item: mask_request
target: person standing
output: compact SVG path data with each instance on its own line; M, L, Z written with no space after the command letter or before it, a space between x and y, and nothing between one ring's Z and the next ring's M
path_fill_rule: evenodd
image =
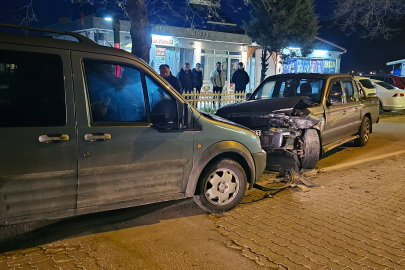
M194 79L193 74L190 69L190 65L189 63L185 63L183 68L178 72L177 77L180 81L182 88L182 92L184 92L185 91L187 93L193 92L194 88Z
M221 64L222 63L218 62L216 64L216 69L211 73L210 80L213 85L213 92L217 94L221 94L224 86L225 86L225 74L221 69ZM221 99L221 96L219 96L219 99ZM220 107L220 102L219 105Z
M244 69L243 63L241 62L240 61L238 68L233 74L231 80L231 82L235 84L235 91L246 91L246 86L250 81L249 75L247 73Z
M181 95L182 93L182 87L179 79L172 75L169 65L165 64L161 64L159 68L161 78L162 77L174 87L176 91L178 91Z
M199 63L197 63L195 68L193 68L192 73L193 73L194 81L194 86L196 90L197 93L199 94L201 90L201 88L203 84L203 75L201 69L201 64Z

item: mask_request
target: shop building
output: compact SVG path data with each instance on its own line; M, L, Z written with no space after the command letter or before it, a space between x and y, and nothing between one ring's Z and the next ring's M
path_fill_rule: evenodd
M193 67L199 62L203 71L203 91L212 91L212 86L209 79L211 73L215 68L217 62L222 63L222 69L226 76L226 88L230 93L234 89L229 78L238 67L238 62L243 62L250 77L250 82L247 86L247 91L251 92L260 84L261 64L261 47L252 43L251 39L241 31L235 31L236 26L225 14L221 14L223 21L207 21L216 30L194 29L182 27L163 25L156 25L151 29L152 39L152 44L150 52L150 64L157 72L160 64L169 64L172 74L176 76L185 63L189 63ZM347 50L337 45L317 37L315 43L315 49L312 54L305 57L299 57L299 48L290 47L285 50L293 50L297 52L298 57L291 59L287 63L283 63L280 55L273 55L268 61L268 69L265 77L277 74L305 72L312 73L340 73L341 56ZM119 48L130 52L132 44L130 33L130 22L125 20L108 20L93 13L70 22L60 23L48 26L48 28L65 31L79 32L101 45ZM204 8L204 5L209 5L213 1L195 0L190 0L190 4L198 2L198 9ZM224 27L224 25L231 28L215 28L216 25ZM215 4L220 7L219 0ZM218 8L216 12L222 12ZM239 33L230 33L233 28L233 32Z

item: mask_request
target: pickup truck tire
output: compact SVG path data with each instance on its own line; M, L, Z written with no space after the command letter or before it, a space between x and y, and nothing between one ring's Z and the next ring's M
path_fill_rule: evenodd
M231 159L223 158L207 166L204 170L197 185L196 192L194 196L194 201L205 211L216 214L231 210L233 208L238 205L243 198L247 187L247 178L244 170L239 163Z
M369 139L371 131L371 125L370 120L368 117L364 117L358 134L359 136L359 138L354 140L355 146L361 147L366 145Z
M301 160L301 164L302 168L307 169L312 169L316 167L318 160L319 162L320 150L320 143L319 136L316 130L314 129L307 129L303 137L304 143L305 143L304 156Z

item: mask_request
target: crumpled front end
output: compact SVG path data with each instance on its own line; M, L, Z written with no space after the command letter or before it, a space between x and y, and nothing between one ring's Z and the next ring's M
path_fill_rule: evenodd
M292 107L274 110L270 113L246 112L230 112L224 115L224 112L220 112L221 116L252 129L260 138L262 148L268 153L276 153L283 154L295 160L294 168L286 168L292 165L282 166L285 170L301 171L301 161L305 154L305 143L303 137L306 131L311 128L320 130L322 126L323 121L315 115L308 109L312 104L302 96L303 100L296 99Z

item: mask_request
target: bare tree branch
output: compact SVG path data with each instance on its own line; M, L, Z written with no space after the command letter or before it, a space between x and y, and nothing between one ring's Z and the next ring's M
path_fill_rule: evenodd
M344 31L349 31L349 33L359 32L360 37L373 39L378 37L382 37L386 39L390 39L395 31L400 30L397 28L393 28L393 24L394 24L404 17L405 5L405 0L332 0L335 6L334 11L333 18L336 24Z

